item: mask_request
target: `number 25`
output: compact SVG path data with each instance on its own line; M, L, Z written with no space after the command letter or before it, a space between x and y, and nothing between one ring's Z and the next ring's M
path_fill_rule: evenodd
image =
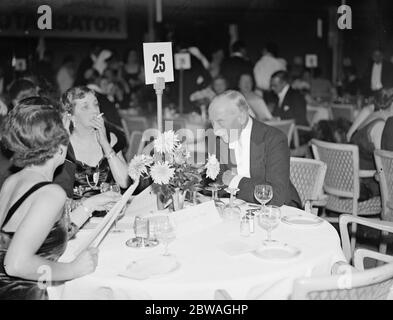
M165 63L164 60L163 62L164 54L158 54L160 55L154 54L152 57L152 59L155 64L153 69L153 73L165 72Z

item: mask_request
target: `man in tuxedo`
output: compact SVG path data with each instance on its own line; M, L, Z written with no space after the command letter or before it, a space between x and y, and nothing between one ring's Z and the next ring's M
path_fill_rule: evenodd
M247 57L247 53L245 45L242 41L236 41L232 46L232 52L230 57L224 60L221 66L221 75L227 80L228 84L228 88L233 89L237 89L240 77L243 74L253 74L253 67L251 63Z
M287 138L281 131L257 121L249 116L248 111L249 106L244 96L239 91L229 90L214 98L209 107L209 118L213 126L214 134L220 138L219 145L216 149L216 153L221 165L220 175L217 179L230 187L239 188L238 197L248 202L256 202L254 191L255 186L261 184L270 184L273 189L273 198L269 204L280 206L287 205L301 207L301 202L296 190L290 181L289 174L289 163L290 157Z
M372 60L369 64L365 75L363 80L364 84L363 83L365 93L369 95L374 95L384 88L389 88L393 87L393 65L389 61L385 60L382 50L376 48L372 55Z
M308 122L306 117L307 109L307 104L305 99L301 92L295 90L290 87L288 73L285 71L278 71L272 75L270 82L271 88L276 94L278 98L278 103L273 112L273 117L279 117L283 120L288 119L294 119L296 124L297 125L301 125L308 126Z

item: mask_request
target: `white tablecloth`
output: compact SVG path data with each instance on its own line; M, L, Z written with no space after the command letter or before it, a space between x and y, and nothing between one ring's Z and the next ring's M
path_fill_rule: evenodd
M100 246L98 267L94 273L68 282L61 287L49 288L50 299L213 299L215 290L225 288L234 299L287 299L292 291L293 280L302 277L330 275L331 265L340 260L345 260L340 245L339 237L335 229L326 221L322 225L304 227L292 226L282 223L273 232L273 238L301 249L301 254L293 259L279 262L263 260L249 253L231 257L220 247L228 241L240 241L255 244L261 243L267 233L256 225L254 234L248 238L240 236L240 226L225 223L220 220L217 212L212 212L211 219L206 228L198 228L198 231L188 234L183 231L169 247L171 252L181 264L179 269L169 274L156 276L145 280L135 280L118 276L129 263L140 258L160 254L164 251L162 245L149 249L138 249L130 248L125 245L126 240L133 237L132 222L134 212L129 213L118 223L118 227L125 230L121 233L110 232ZM92 230L81 230L75 240L70 241L69 252ZM282 206L282 215L301 214L308 214L292 207ZM148 210L139 210L139 213L148 213Z

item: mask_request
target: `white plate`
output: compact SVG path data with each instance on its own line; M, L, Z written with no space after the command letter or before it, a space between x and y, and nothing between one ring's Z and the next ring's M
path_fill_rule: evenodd
M139 260L133 262L127 266L126 270L119 274L121 276L130 278L138 280L142 280L150 278L155 278L163 276L174 272L180 268L181 264L173 257L157 256L159 257L155 257L143 258Z
M290 225L303 226L317 226L323 223L325 221L324 220L316 216L294 215L296 216L285 216L281 218L282 222L283 222Z
M253 254L257 257L262 259L269 260L281 261L295 258L299 256L301 252L298 248L291 246L287 244L274 244L272 245L263 245L254 251L253 250Z

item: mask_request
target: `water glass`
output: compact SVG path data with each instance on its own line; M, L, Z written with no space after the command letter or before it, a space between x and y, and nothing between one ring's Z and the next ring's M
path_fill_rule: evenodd
M273 197L273 189L271 185L264 184L262 185L256 185L254 189L254 196L259 203L261 203L261 211L265 210L265 206Z
M257 218L258 219L258 223L260 227L267 231L267 239L263 242L266 244L271 244L278 241L272 240L271 235L272 230L276 228L279 224L281 216L281 212L279 207L270 205L267 206L265 206L265 210L261 211Z
M158 240L164 244L165 248L163 255L166 256L170 256L170 254L168 251L168 246L170 242L174 241L176 237L174 225L170 221L169 217L162 217L162 219L157 220L155 226L155 234Z

